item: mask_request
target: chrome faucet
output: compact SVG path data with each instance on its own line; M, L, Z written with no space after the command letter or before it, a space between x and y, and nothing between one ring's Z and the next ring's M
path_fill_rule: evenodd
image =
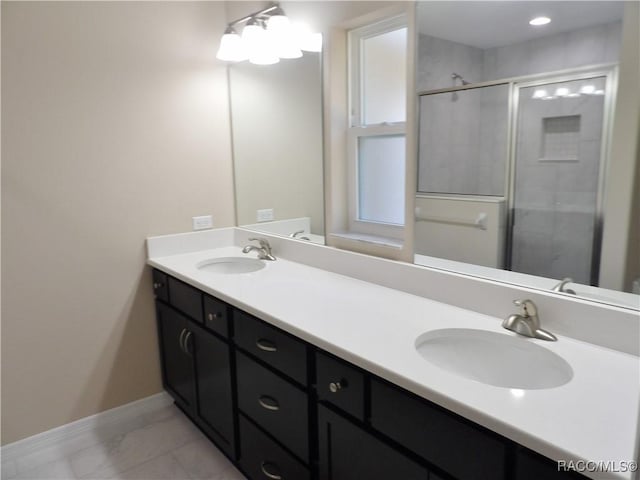
M273 256L271 247L267 239L263 238L249 238L249 241L257 241L260 245L259 247L254 245L248 245L243 248L242 252L246 254L252 251L258 251L258 259L274 261L277 259Z
M299 237L297 236L306 232L303 230L299 230L289 235L290 238L293 238L305 240L310 240L310 238L306 236L301 236Z
M576 295L576 291L572 289L566 288L565 287L568 283L573 283L573 279L568 277L566 277L559 283L552 288L552 291L569 294Z
M513 314L506 318L502 324L503 328L513 331L521 335L534 338L551 341L556 341L557 339L554 335L540 327L540 322L535 304L530 300L514 300L515 305L523 308L523 314Z

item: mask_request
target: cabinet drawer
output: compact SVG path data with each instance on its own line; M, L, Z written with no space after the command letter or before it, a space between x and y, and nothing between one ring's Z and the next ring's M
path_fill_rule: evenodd
M329 402L361 420L364 420L364 374L357 369L335 358L321 352L316 353L317 377L317 389L319 399Z
M156 298L164 301L168 301L168 279L167 275L160 271L154 269L152 272L153 286L154 294Z
M202 301L202 295L200 291L176 279L169 277L169 300L172 306L188 315L193 319L203 324Z
M245 474L252 480L271 480L275 479L290 480L310 480L310 471L241 415L239 415L239 426L241 442L241 448L240 465Z
M303 385L307 385L307 349L305 343L276 328L266 324L239 310L234 310L234 336L236 344L248 352L259 358Z
M204 295L204 320L205 326L226 338L229 336L229 321L230 307L225 303L208 295Z
M267 431L293 452L306 462L309 458L308 433L308 397L304 392L243 354L238 351L237 356L237 371L238 405L239 409Z
M373 427L460 480L477 479L486 479L499 480L505 478L505 462L506 448L503 442L446 412L378 380L373 379L371 385L371 423Z
M558 466L557 462L522 449L517 452L516 461L516 480L539 480L537 479L554 480L587 479L576 472L568 471L558 471Z

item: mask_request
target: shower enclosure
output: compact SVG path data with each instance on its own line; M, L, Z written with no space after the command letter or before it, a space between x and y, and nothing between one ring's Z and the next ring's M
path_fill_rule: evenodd
M612 106L614 66L592 70L578 70L478 83L452 72L453 87L419 93L419 132L418 196L457 199L466 198L504 202L503 258L498 266L517 272L552 278L572 277L575 282L597 285L602 220L601 203L606 160L609 112Z

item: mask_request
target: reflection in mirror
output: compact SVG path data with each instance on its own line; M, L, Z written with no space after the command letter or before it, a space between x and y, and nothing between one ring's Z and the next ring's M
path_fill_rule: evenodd
M604 202L606 189L616 188L616 177L606 177L621 46L624 2L436 2L426 1L417 3L418 48L416 74L419 113L418 166L415 236L415 263L518 284L570 294L569 289L584 298L640 309L640 296L631 294L634 285L602 285L600 272L604 259L620 253L606 250L601 239L608 226ZM545 26L529 26L529 21L542 13L553 21ZM572 279L558 288L559 282L566 277Z
M229 76L237 219L237 224L244 227L324 244L323 158L322 153L321 54L306 52L302 58L283 60L273 65L255 65L246 62L229 65Z

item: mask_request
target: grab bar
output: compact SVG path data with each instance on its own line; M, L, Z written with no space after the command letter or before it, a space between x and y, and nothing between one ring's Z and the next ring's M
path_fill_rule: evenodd
M487 224L488 215L483 212L478 214L478 216L473 220L451 217L427 215L421 215L419 206L415 210L415 217L416 221L420 221L436 223L441 223L453 225L471 227L483 230L487 230Z

